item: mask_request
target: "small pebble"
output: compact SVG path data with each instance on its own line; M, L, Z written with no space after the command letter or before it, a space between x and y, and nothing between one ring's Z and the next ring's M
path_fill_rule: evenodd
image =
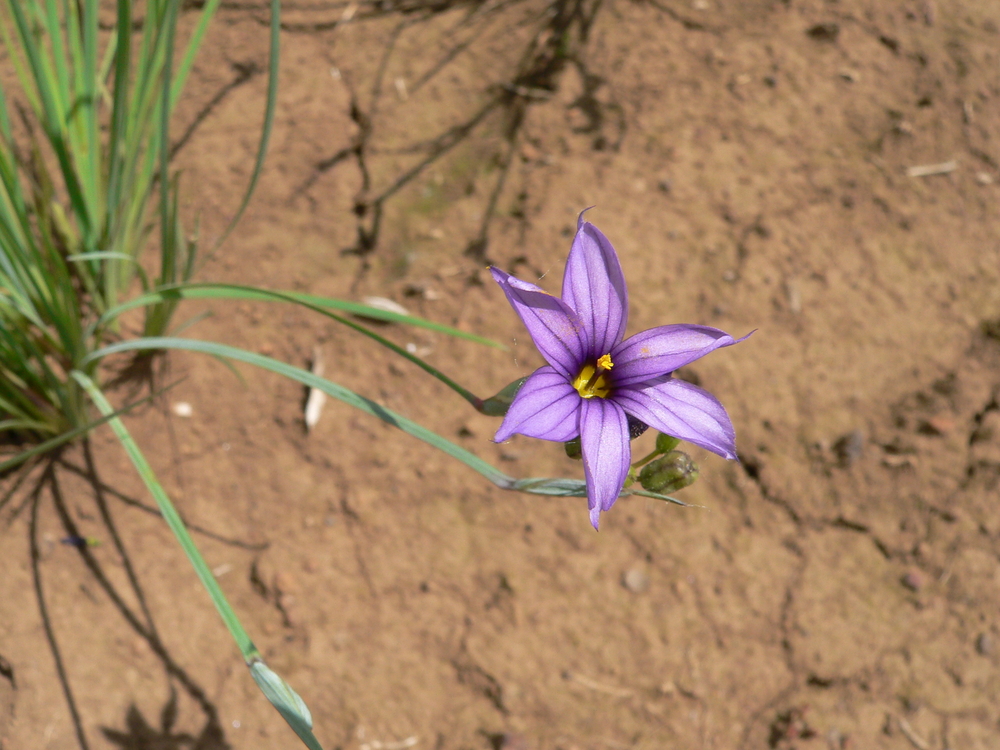
M984 656L988 656L992 655L995 649L994 641L991 635L987 633L981 633L978 637L976 643L976 649L978 653Z
M859 430L853 430L852 432L839 438L833 445L833 450L836 455L840 466L845 468L849 467L859 459L863 454L865 440L863 433Z
M887 467L891 468L912 467L915 463L913 457L909 455L888 454L882 458L882 464Z
M632 592L637 594L645 592L649 587L650 582L648 574L643 570L639 568L631 568L623 574L622 583L625 588Z
M911 570L902 577L901 581L904 586L914 592L918 591L924 586L924 578L921 572L916 570Z
M176 402L172 408L173 412L176 416L184 418L190 418L193 414L193 409L191 404L187 402Z
M793 279L788 279L785 283L785 291L788 303L789 309L793 314L799 314L802 310L802 301L801 290L797 282Z

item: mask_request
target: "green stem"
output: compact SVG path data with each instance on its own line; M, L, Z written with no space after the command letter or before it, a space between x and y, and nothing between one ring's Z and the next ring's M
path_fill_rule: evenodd
M652 460L660 455L660 451L654 449L651 453L644 457L632 463L631 466L633 469L637 469L641 467Z

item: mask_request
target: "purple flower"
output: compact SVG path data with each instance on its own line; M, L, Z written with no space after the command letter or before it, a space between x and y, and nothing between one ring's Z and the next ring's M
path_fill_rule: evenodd
M548 364L531 374L516 395L494 439L501 443L516 434L563 443L580 436L591 522L597 529L601 512L610 509L623 489L631 464L629 416L664 433L695 444L729 459L737 459L734 429L725 409L713 395L671 375L674 371L719 348L739 342L721 330L699 325L670 325L649 329L623 341L628 311L627 287L615 250L606 237L581 214L564 275L561 299L492 267L491 273L524 323L534 343Z

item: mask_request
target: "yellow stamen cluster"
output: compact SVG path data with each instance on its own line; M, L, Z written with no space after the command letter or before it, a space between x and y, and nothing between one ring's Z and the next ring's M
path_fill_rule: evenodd
M584 365L577 377L573 380L572 384L582 398L591 398L595 397L606 398L610 395L610 384L606 374L614 365L609 354L605 354L597 360L596 366L591 364Z

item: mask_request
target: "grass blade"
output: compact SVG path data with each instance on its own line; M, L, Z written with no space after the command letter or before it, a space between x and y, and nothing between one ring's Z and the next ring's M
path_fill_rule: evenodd
M498 486L509 490L516 480L500 471L482 459L448 440L412 421L344 387L297 367L266 356L222 344L191 339L164 337L151 337L114 343L99 350L86 357L85 364L117 352L174 349L193 351L246 363L277 373L310 387L317 388L332 397L357 408L435 447L472 468Z
M564 497L586 497L586 484L581 480L545 478L517 479L504 473L477 456L426 428L344 387L299 368L269 357L226 345L198 340L163 337L126 341L113 344L93 353L88 359L95 360L116 352L158 349L175 349L199 352L222 358L244 362L290 378L306 386L319 389L328 395L363 411L438 449L468 466L502 489L540 495ZM685 505L673 498L642 490L624 489L619 496L640 495Z
M224 242L242 216L253 194L262 169L268 146L273 124L278 85L280 38L280 0L270 0L270 35L269 58L268 87L264 121L254 166L248 186L235 215L215 244L216 249Z
M294 302L330 318L368 337L419 367L459 394L477 410L482 410L484 401L423 360L368 328L304 300L300 297L295 299L287 293L277 292L265 292L266 298ZM258 296L263 290L246 287L242 291ZM224 291L231 292L234 286L227 286ZM148 335L156 335L156 331L151 331ZM172 303L166 302L162 306L168 306ZM238 294L237 298L248 299ZM186 289L191 287L181 287Z
M305 703L284 681L264 665L262 658L221 589L216 578L197 548L183 521L136 443L101 391L91 379L82 372L74 371L72 376L86 392L110 425L156 502L162 516L177 539L238 647L255 680L266 696L310 750L323 750L311 730L311 717Z
M131 309L161 302L165 299L236 299L250 301L283 301L306 305L313 309L333 309L371 319L414 326L482 344L505 351L505 346L489 339L420 318L387 311L359 303L289 291L274 291L253 287L228 284L193 283L162 288L134 298L106 311L99 324L104 325L114 318Z
M156 137L159 142L159 153L160 163L159 180L161 247L161 263L160 284L177 283L175 258L174 224L171 220L171 182L169 177L170 155L169 129L171 112L171 86L173 62L174 33L176 29L179 0L167 0L167 14L164 25L165 41L165 57L162 74L159 130Z

